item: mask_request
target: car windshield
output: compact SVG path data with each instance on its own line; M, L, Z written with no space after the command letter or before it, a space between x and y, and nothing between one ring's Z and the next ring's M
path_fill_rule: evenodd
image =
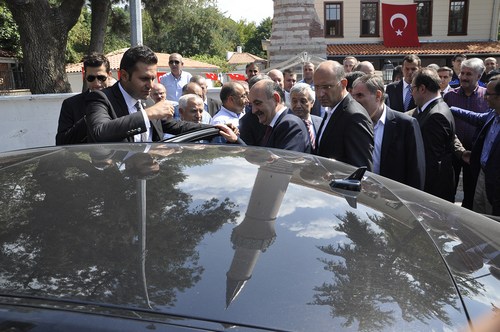
M465 238L474 240L474 246L484 237L449 224L451 219L442 219L446 208L425 204L428 195L410 197L410 188L392 183L403 201L381 183L382 177L367 173L360 193L330 189L331 180L345 178L355 170L352 166L309 155L270 149L192 144L110 144L67 147L4 155L0 164L2 253L0 257L1 293L5 295L26 296L114 305L224 322L264 326L277 329L328 331L335 327L362 330L446 329L466 326L467 320L455 283L440 253L448 257ZM461 270L457 281L475 315L489 311L492 303L498 303L497 279L481 276L493 265L483 259L473 270ZM451 271L460 267L460 255Z

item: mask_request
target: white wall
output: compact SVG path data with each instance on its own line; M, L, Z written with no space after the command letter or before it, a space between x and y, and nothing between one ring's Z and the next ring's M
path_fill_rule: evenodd
M16 96L0 96L0 152L36 147L51 146L55 145L55 137L57 130L60 109L63 100L77 93L70 94L52 94L38 95ZM213 88L208 91L209 96L215 99L219 99L220 88Z

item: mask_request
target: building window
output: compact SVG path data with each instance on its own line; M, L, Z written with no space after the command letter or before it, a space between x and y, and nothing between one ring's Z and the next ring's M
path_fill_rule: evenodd
M417 5L417 31L419 36L432 36L432 0L414 0Z
M467 32L468 8L468 0L457 1L451 0L450 3L449 20L448 35L465 35Z
M342 10L342 3L325 3L325 37L343 37L343 31Z
M379 37L379 1L377 0L375 1L362 1L361 4L361 36L375 37Z

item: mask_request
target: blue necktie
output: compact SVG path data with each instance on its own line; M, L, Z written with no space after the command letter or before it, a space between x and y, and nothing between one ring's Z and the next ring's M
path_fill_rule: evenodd
M412 97L411 90L411 85L407 85L406 93L404 101L404 111L408 111L409 109L410 104Z

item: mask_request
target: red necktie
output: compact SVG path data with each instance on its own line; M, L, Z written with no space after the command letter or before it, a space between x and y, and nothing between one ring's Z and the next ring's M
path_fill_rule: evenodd
M269 126L266 126L266 130L265 134L262 139L260 143L261 146L266 146L267 143L271 134L273 127Z

